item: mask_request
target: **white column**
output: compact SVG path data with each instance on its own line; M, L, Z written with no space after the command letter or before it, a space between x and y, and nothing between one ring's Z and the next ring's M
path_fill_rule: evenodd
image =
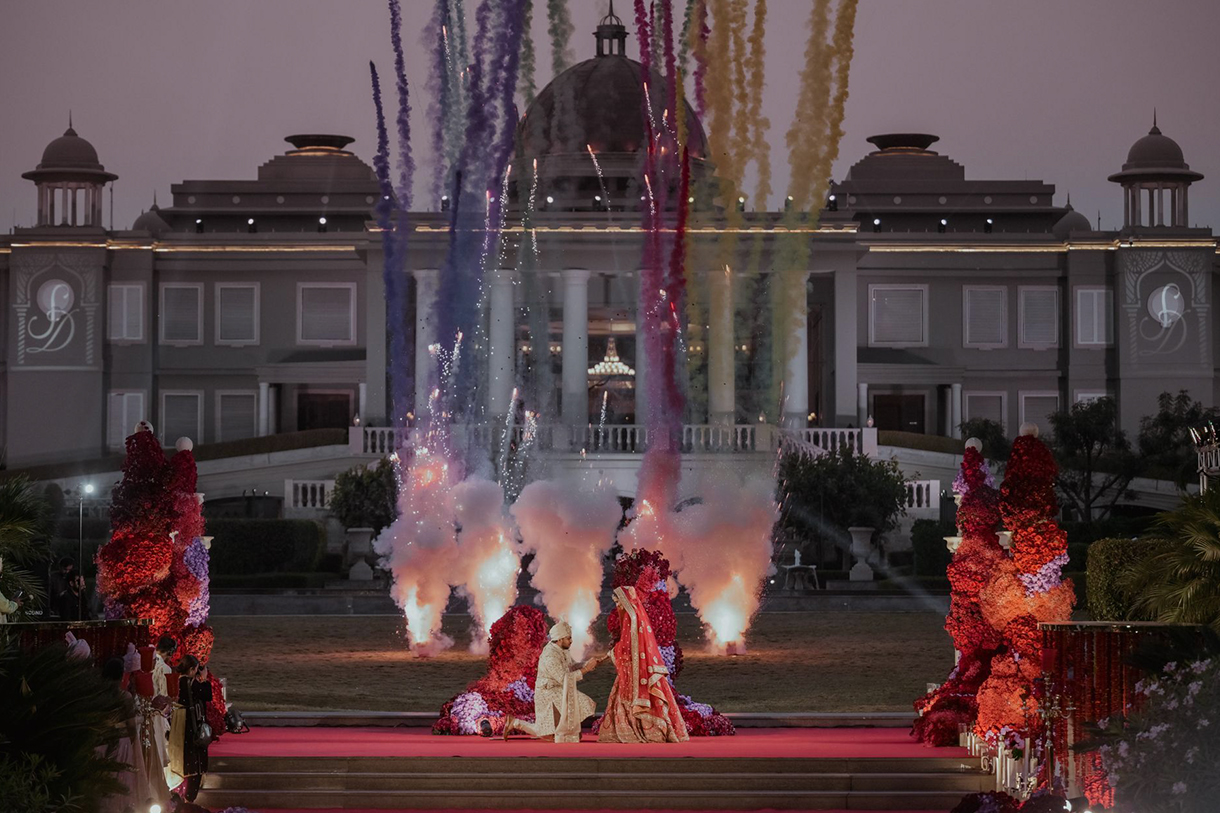
M363 423L366 420L367 412L367 382L360 382L358 385L358 406L357 415Z
M961 425L963 418L963 404L962 385L959 383L953 383L950 388L951 392L950 397L950 415L951 417L950 436L956 439L961 439L962 435Z
M436 330L434 309L439 273L436 269L415 270L416 290L415 368L415 394L414 409L417 421L422 420L427 412L430 393L435 385L435 365L430 346L436 342Z
M792 328L784 338L787 344L784 376L783 425L796 428L807 427L809 409L808 394L808 310L806 292L806 282L809 274L809 270L797 269L784 272L786 278L782 284L791 286L789 295L796 304L797 311Z
M78 188L76 184L71 184L71 225L74 226L78 225L77 216L77 208L78 198L77 194Z
M587 270L569 269L563 271L562 397L562 414L564 423L570 426L584 426L588 421L588 286L590 274Z
M648 406L647 383L647 344L645 328L646 314L641 303L645 301L643 297L642 280L643 275L641 271L637 276L637 309L635 317L635 384L635 423L639 426L645 426Z
M707 347L708 351L708 394L709 422L714 424L733 425L736 417L735 406L735 379L732 283L729 271L725 268L724 272L712 271L709 275L709 298Z
M868 384L863 382L857 383L857 395L856 418L858 427L866 427L869 412L868 407Z
M278 434L280 429L280 391L281 385L274 385L270 387L268 401L269 405L268 434Z
M510 400L515 379L515 343L514 284L513 273L509 270L496 270L490 276L489 309L489 359L488 414L494 418L505 415L511 408Z
M259 382L258 401L258 436L263 437L269 435L269 419L270 415L269 394L270 386L268 382Z

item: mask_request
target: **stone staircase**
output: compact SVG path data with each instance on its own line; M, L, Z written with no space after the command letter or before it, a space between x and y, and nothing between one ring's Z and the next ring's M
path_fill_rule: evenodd
M482 809L767 810L951 810L966 793L993 788L994 780L965 759L936 757L856 759L814 758L615 758L349 757L343 758L213 757L198 803L215 810L237 805L257 810L292 809L373 809L396 810Z

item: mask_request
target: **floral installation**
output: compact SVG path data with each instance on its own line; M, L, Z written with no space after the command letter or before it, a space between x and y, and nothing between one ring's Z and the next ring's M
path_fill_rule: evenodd
M1067 537L1054 519L1059 510L1053 483L1058 470L1048 446L1033 433L1020 435L1014 442L1000 493L999 511L1012 536L1012 549L993 571L989 583L979 594L984 619L1001 635L1004 645L993 657L990 674L977 691L978 715L973 730L993 745L1017 751L1042 733L1036 681L1041 675L1042 647L1036 624L1069 620L1075 603L1075 590L1070 580L1062 580L1061 571L1066 561Z
M1045 788L1035 792L1027 801L1022 802L1006 793L997 791L968 794L950 813L1062 813L1068 808L1064 796L1058 792L1053 792Z
M432 729L434 735L476 735L480 733L480 720L490 721L494 733L502 733L506 713L525 720L532 720L534 715L534 690L538 660L548 640L548 629L543 612L533 607L518 605L513 607L491 626L487 674L469 685L465 691L445 703Z
M97 552L98 588L103 596L107 618L149 619L152 639L168 634L178 642L178 655L191 654L207 663L214 641L214 633L207 624L210 596L208 585L209 555L203 542L204 522L201 503L196 493L197 472L192 443L179 440L176 453L168 460L150 425L142 422L127 439L122 481L113 489L111 511L112 537ZM213 702L207 710L209 722L218 737L224 730L225 701L222 683L212 674Z
M1220 656L1189 663L1168 663L1162 672L1135 685L1142 707L1139 712L1098 721L1097 753L1107 782L1085 789L1092 804L1113 804L1117 810L1144 813L1202 813L1215 810L1220 790L1220 774L1215 767L1220 755Z
M995 531L999 521L999 492L995 489L993 477L980 451L972 445L965 449L954 489L961 499L957 515L958 529L962 539L947 570L951 588L951 604L945 627L961 657L944 683L914 703L919 714L911 734L926 745L943 746L957 744L961 726L972 724L977 714L976 693L988 675L992 658L1002 644L1002 638L985 617L979 596L1005 556Z
M613 587L635 586L641 595L659 647L669 672L668 679L673 686L683 667L683 655L681 647L676 640L676 621L669 592L670 563L660 552L638 549L617 558L612 579ZM675 691L684 721L691 736L725 736L735 734L735 729L729 719L709 705L697 703L690 698ZM621 634L619 613L613 612L608 615L607 624L613 646ZM593 727L599 728L600 718Z

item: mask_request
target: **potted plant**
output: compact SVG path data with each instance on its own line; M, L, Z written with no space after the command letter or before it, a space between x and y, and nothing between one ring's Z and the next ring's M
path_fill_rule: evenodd
M364 562L372 551L371 540L385 527L394 521L397 515L397 483L392 463L385 458L373 466L359 465L338 475L329 500L330 513L344 526L346 537L344 560L346 566L356 562Z

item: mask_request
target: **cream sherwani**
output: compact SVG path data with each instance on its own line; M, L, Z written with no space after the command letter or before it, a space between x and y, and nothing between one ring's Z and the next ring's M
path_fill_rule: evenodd
M169 788L174 788L181 782L181 778L172 772L169 768L168 750L169 721L163 712L156 711L152 721L152 733L155 745L159 758L159 764L165 766L165 779ZM154 655L154 663L152 671L152 678L155 696L169 696L167 676L173 671L163 658L159 651ZM176 701L177 697L172 697L171 701Z
M539 660L535 690L535 722L532 727L518 722L518 726L535 737L554 736L555 742L579 742L581 735L581 723L596 712L596 706L593 699L577 690L576 684L583 678L580 665L574 662L569 652L552 641L545 646Z

